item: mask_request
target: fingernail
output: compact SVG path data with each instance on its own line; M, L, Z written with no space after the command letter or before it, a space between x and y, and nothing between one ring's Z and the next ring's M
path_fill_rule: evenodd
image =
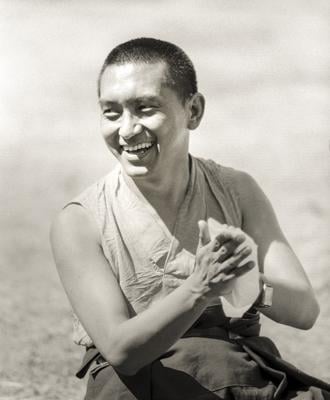
M236 237L236 241L240 243L243 243L245 240L245 236L243 235L239 235Z

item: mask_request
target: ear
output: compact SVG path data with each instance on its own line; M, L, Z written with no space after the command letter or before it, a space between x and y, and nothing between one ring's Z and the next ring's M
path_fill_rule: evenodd
M195 93L189 101L189 107L190 117L188 121L188 125L187 126L189 130L193 130L197 128L199 125L203 116L205 107L205 99L203 95L199 93Z

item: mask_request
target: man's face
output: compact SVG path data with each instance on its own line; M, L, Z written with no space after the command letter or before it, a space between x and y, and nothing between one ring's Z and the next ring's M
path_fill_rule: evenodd
M108 147L121 164L126 174L134 178L153 177L159 176L174 165L178 160L187 159L188 149L188 134L187 123L189 116L189 108L181 102L174 91L165 85L167 68L165 63L160 62L151 64L139 63L129 63L121 65L112 65L106 68L101 79L100 94L100 102L102 113L101 130Z

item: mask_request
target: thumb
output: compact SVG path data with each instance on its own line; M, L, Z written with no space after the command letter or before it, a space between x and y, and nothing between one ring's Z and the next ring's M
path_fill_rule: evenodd
M198 247L204 246L210 242L211 240L208 225L206 221L202 220L200 220L199 222L198 220L199 232L199 242Z

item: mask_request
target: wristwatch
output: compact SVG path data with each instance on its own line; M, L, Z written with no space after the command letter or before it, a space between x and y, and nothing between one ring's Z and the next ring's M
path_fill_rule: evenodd
M262 283L262 289L259 295L254 304L254 307L263 309L264 308L268 308L272 306L273 294L273 288L270 284L263 282Z

